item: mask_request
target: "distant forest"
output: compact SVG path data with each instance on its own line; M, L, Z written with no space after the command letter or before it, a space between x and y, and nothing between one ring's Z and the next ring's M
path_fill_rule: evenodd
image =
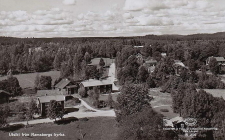
M22 38L0 37L0 74L5 75L10 69L14 73L39 72L52 70L53 69L61 70L62 66L66 67L71 63L68 61L74 61L75 57L80 61L77 69L80 69L82 61L85 60L84 65L90 62L90 58L101 57L106 57L115 58L120 53L122 57L120 61L124 62L129 56L141 52L146 57L153 57L160 60L160 54L165 53L174 59L178 59L185 63L188 66L193 64L197 67L194 69L199 69L204 64L206 59L210 56L221 56L225 57L225 33L216 33L214 34L200 34L184 36L180 35L165 35L159 36L153 35L149 35L137 37L104 37L82 38ZM145 46L143 49L134 48L131 46L138 46L140 45ZM64 75L70 75L69 73Z

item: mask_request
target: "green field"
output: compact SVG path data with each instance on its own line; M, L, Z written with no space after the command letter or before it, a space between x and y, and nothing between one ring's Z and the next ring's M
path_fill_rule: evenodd
M50 134L54 135L54 133L61 133L65 135L66 136L58 137L53 136L49 137L45 136L45 137L38 136L22 137L23 136L15 137L10 137L8 134L12 132L6 132L0 131L1 138L0 139L3 140L79 140L77 139L86 140L112 140L116 139L117 135L118 129L115 118L107 117L99 117L97 118L91 118L90 117L88 121L76 121L69 124L63 125L59 125L51 123L49 124L43 124L35 125L32 127L26 128L22 128L11 133L27 133L29 134L34 133L38 134L42 133L46 134ZM81 139L81 134L84 135L85 133L84 139Z
M167 93L163 93L159 91L161 90L158 88L153 88L155 89L150 89L149 94L149 95L153 97L153 100L151 102L152 107L166 105L172 105L172 99L171 94Z
M173 111L171 107L172 105L172 99L171 94L167 93L164 93L160 92L160 88L153 88L155 89L151 89L150 88L149 95L153 97L153 101L152 99L151 104L154 110L159 113L165 116L166 117L170 118L170 119L175 117L179 115L177 113L173 113ZM162 112L161 109L166 109L169 111L167 112Z
M34 86L34 81L37 74L39 74L40 77L42 75L47 76L51 76L52 78L52 82L53 82L58 78L60 77L60 72L58 71L51 71L47 72L33 73L24 74L14 75L14 76L18 78L20 85L23 88L33 88ZM4 77L0 77L0 80L3 80L7 78L7 76L2 76Z

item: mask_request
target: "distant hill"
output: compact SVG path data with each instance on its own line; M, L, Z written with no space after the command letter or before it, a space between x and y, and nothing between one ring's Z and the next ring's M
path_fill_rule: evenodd
M40 41L49 42L57 42L66 41L66 42L70 41L74 41L78 40L80 41L84 41L84 42L88 40L89 41L99 40L106 39L112 39L110 40L117 39L138 39L142 38L143 39L162 40L202 40L221 39L225 39L225 32L217 32L219 33L207 34L208 33L198 34L184 35L174 34L156 35L135 36L131 37L125 37L127 36L121 37L74 37L70 38L64 37L46 38L24 38L6 37L0 36L0 43L5 42L11 42L9 43L21 41L30 42Z

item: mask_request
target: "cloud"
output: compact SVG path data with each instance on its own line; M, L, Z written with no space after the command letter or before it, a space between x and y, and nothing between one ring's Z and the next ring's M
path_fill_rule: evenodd
M20 11L0 11L0 36L15 36L20 37L33 36L37 37L76 36L127 36L135 35L158 34L188 34L193 33L216 32L225 30L225 16L224 18L225 11L222 7L218 8L218 3L216 4L207 0L133 0L126 0L124 5L120 7L110 9L87 11L77 11L70 7L61 4L66 10L62 8L58 8L39 10L33 12L18 10ZM221 0L214 0L219 2Z
M163 9L167 8L167 7L163 1L157 0L126 0L124 8L124 10L131 11L138 11L143 10L147 8L151 9L152 10L156 10Z
M63 0L63 4L68 5L75 5L76 4L76 0Z

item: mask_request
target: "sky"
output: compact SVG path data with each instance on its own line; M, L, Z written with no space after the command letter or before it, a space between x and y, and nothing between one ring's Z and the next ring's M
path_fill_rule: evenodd
M103 37L110 36L108 37L123 36L138 36L150 34L160 35L165 34L179 34L183 35L201 33L212 33L225 31L225 0L0 0L0 36L21 37Z

